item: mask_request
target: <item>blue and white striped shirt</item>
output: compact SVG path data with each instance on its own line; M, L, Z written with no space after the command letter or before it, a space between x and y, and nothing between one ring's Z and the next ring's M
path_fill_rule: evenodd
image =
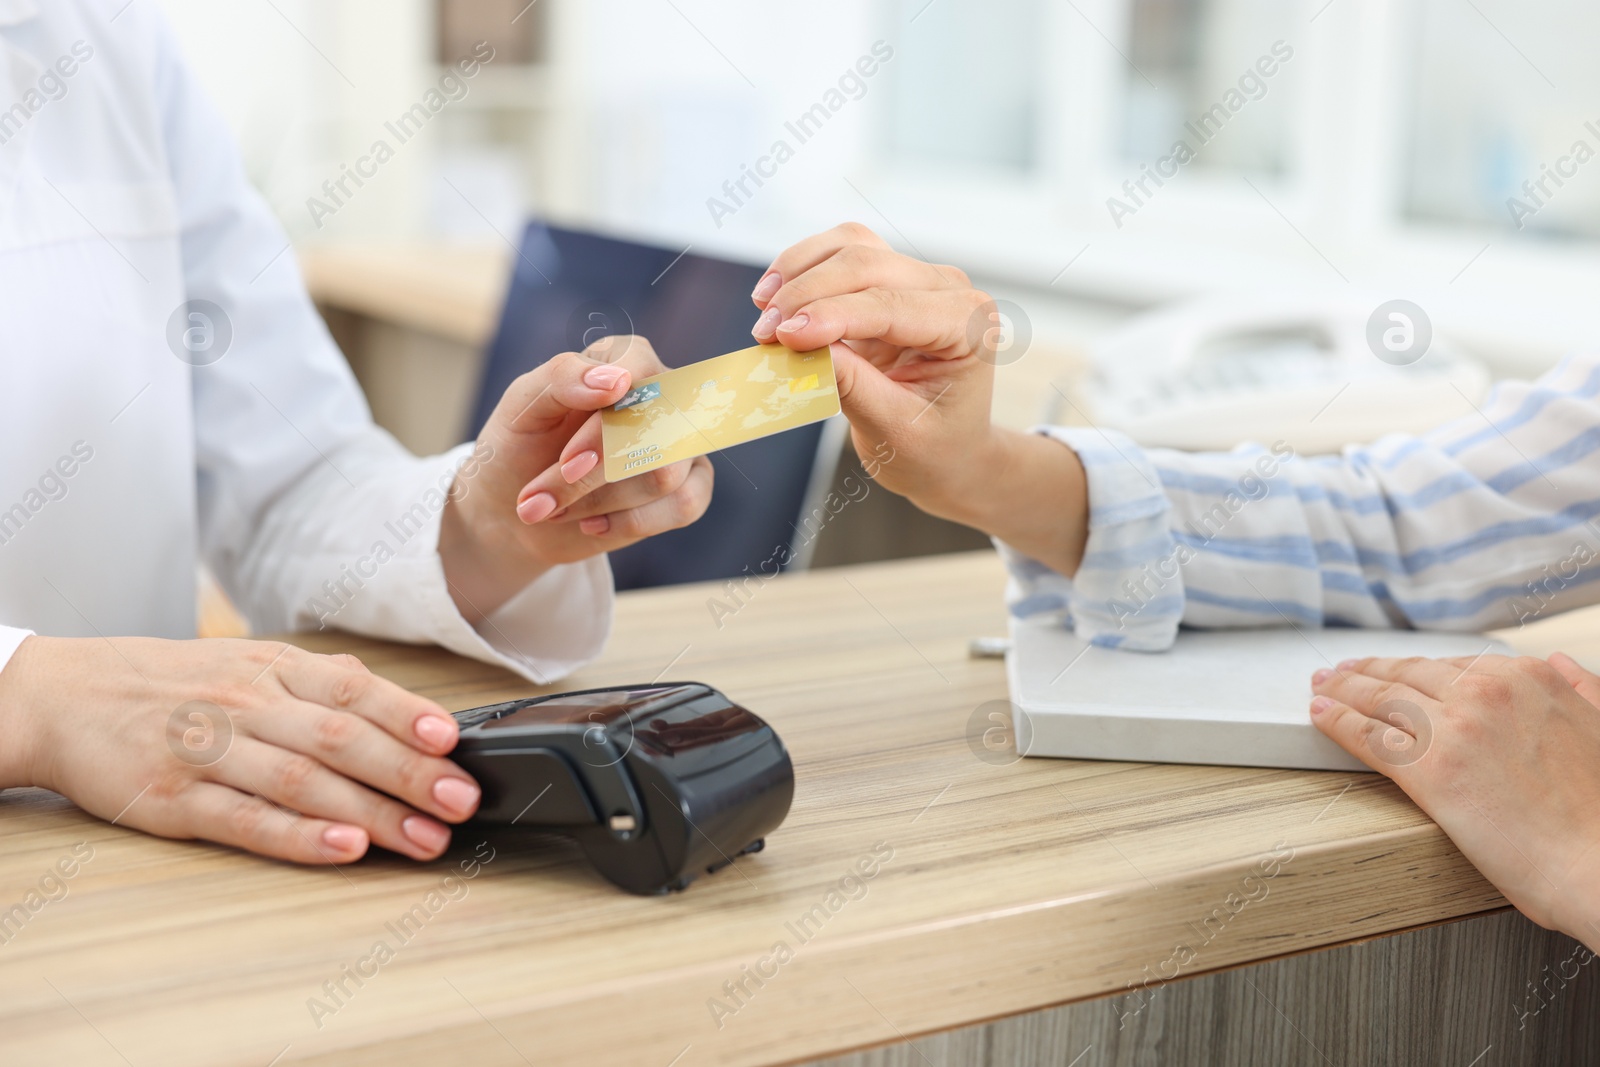
M1115 431L1052 427L1040 429L1074 449L1086 468L1090 513L1085 559L1074 580L1000 545L1012 575L1007 598L1014 616L1054 616L1094 644L1151 652L1169 647L1180 624L1200 628L1268 626L1409 628L1470 631L1507 627L1600 600L1600 358L1598 354L1571 357L1536 382L1501 382L1477 413L1420 436L1393 435L1335 456L1298 457L1286 444L1244 446L1224 454L1142 449Z

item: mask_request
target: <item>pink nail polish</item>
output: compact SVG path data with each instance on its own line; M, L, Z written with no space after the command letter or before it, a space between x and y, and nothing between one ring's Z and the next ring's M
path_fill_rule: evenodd
M419 717L414 724L414 731L418 737L432 749L445 749L454 744L458 736L458 730L454 722L437 715L428 714Z
M770 307L764 311L755 324L751 332L756 338L771 337L781 320L781 311L775 307Z
M363 852L367 846L368 838L364 830L354 826L344 825L333 825L326 828L322 835L323 842L334 851L342 854Z
M783 331L788 332L792 332L797 331L809 324L809 316L807 312L802 311L782 323L778 328Z
M554 496L547 492L539 492L518 505L517 514L523 522L530 525L535 524L545 519L555 510L557 502Z
M579 521L579 528L585 535L595 536L604 534L610 530L610 519L606 516L590 516Z
M1330 698L1325 696L1318 696L1311 701L1310 709L1313 714L1319 714L1325 712L1336 703Z
M752 299L759 303L763 303L772 298L781 286L782 280L776 271L769 271L758 283L752 293Z
M1321 685L1333 676L1333 671L1326 668L1316 670L1312 676L1312 681L1313 685Z
M593 470L598 463L600 458L597 452L590 450L581 453L566 462L561 468L562 477L569 484L575 483Z
M442 851L448 844L450 837L450 830L433 819L418 815L413 815L403 820L401 826L403 832L408 839L423 849L432 852Z
M446 776L437 780L432 789L433 796L438 803L452 813L464 816L472 811L477 804L482 792L476 785L459 778Z
M1336 669L1342 673L1354 669L1357 665L1359 661L1354 659L1346 659L1337 664Z
M608 364L594 367L585 372L583 379L586 384L593 388L604 391L609 391L615 388L628 373L626 369L613 365Z

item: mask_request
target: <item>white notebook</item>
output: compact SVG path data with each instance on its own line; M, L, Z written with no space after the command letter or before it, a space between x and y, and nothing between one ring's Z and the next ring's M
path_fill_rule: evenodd
M1137 653L1093 647L1059 627L1013 619L1007 665L1018 751L1027 756L1340 770L1366 770L1310 723L1311 673L1346 659L1368 656L1474 656L1482 652L1510 654L1509 648L1482 635L1389 630L1281 629L1180 632L1173 648L1165 653Z

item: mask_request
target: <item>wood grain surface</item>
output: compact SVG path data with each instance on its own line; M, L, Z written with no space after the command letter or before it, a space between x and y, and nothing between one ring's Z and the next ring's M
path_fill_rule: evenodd
M743 587L689 586L623 595L608 653L561 688L692 678L715 685L771 722L790 746L798 779L792 814L765 849L669 898L632 898L611 888L559 837L495 838L464 828L447 859L425 866L382 854L341 869L302 869L206 845L158 840L92 819L50 793L22 790L0 796L0 913L36 892L55 897L0 934L0 1061L31 1064L518 1064L669 1065L795 1063L1127 989L1157 974L1196 974L1501 908L1505 903L1398 789L1376 775L1035 760L984 747L989 712L1007 707L1002 663L967 658L968 638L1003 632L1002 569L991 551L908 562L826 570ZM456 710L535 691L509 674L438 651L327 634L296 639L311 649L355 651L375 670ZM876 855L874 878L849 877ZM405 939L395 923L420 909ZM380 941L393 958L370 963Z

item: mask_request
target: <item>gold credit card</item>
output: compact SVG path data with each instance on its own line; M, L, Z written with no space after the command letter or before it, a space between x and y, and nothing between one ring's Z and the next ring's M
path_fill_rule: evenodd
M617 482L656 468L826 419L841 412L830 352L827 348L802 353L774 343L736 351L639 381L613 407L602 411L602 440L606 481Z

